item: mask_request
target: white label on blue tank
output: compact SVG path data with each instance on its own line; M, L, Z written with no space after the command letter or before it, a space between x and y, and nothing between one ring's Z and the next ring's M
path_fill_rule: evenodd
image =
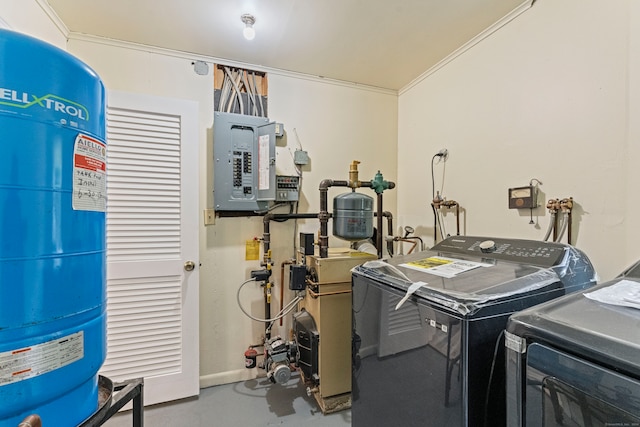
M84 339L83 330L64 337L43 343L0 353L0 387L9 384L29 379L66 366L84 357Z
M80 210L106 212L106 144L94 138L79 133L76 138L74 146L73 173L73 201L72 206L74 210Z

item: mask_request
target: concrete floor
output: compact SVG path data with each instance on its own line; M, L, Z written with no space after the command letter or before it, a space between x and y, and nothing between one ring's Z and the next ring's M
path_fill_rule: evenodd
M238 427L279 426L298 427L302 425L318 427L338 427L351 425L351 411L347 410L327 415L323 415L315 399L306 395L306 388L298 378L294 377L285 385L272 384L268 379L264 378L202 389L199 396L169 403L145 407L144 412L144 422L146 427L185 427L189 426L224 427ZM105 427L132 427L131 410L117 414L105 423Z

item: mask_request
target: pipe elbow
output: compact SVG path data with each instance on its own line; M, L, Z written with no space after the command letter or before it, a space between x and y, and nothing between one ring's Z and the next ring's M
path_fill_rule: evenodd
M332 186L334 181L331 179L325 179L321 181L319 185L319 190L321 191L326 190L324 191L328 190L328 188Z

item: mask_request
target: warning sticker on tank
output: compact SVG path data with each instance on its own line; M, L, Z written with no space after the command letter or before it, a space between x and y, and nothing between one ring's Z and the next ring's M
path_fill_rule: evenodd
M63 367L83 358L84 354L84 341L83 330L76 333L54 340L24 348L17 349L0 353L0 387L13 383L29 379Z
M76 138L74 146L73 173L73 198L72 206L74 210L80 210L106 212L106 144L94 138L79 133Z

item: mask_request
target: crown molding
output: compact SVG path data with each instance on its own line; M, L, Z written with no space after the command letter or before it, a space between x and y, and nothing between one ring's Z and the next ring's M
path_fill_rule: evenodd
M358 89L367 91L396 96L398 95L398 91L394 90L323 77L263 66L193 53L130 42L93 35L75 32L71 32L67 35L68 40L74 40L145 52L193 61L201 61L213 64L217 64L254 70L271 74L284 76L292 78Z
M508 14L486 29L481 32L473 38L450 54L399 90L397 94L401 95L411 89L461 55L502 27L530 8L536 0L526 0L516 8Z
M65 38L69 38L70 31L68 27L64 23L55 11L54 11L46 0L36 0L36 2L39 6L49 18L62 34Z

